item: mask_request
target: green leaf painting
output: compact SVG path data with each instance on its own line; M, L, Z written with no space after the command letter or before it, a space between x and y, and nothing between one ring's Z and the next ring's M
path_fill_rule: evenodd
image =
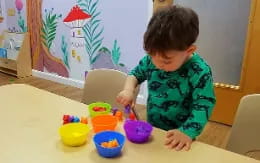
M122 63L120 63L119 66L124 67L126 66Z
M107 53L107 54L111 55L111 53L109 49L105 47L101 47L103 48L100 48L99 52Z
M84 34L85 32L86 50L89 55L91 65L92 64L96 61L97 57L98 57L96 53L102 45L103 38L102 36L104 28L99 26L101 25L100 24L101 20L97 17L102 13L97 11L97 7L99 0L77 0L78 5L86 12L91 15L91 19L89 23L86 24L83 28Z
M56 36L56 32L58 23L58 18L59 20L62 16L63 15L54 14L53 11L54 10L53 8L49 11L45 9L45 16L42 22L42 30L41 28L42 34L41 33L42 40L45 46L49 49L51 48L53 41L54 40Z
M16 9L18 12L18 19L17 21L18 25L20 28L21 29L20 32L27 32L27 28L26 26L25 19L22 13L24 4L25 3L21 0L15 0L14 4L15 4Z
M18 15L19 13L18 24L21 29L21 32L27 32L27 28L25 24L25 21L20 12L19 11Z
M67 42L65 41L65 37L63 34L62 38L61 49L63 53L63 61L65 65L66 65L69 70L70 68L68 58L69 57L68 46Z
M114 43L112 51L112 60L115 65L118 65L121 53L120 51L120 47L118 47L117 40L115 40Z

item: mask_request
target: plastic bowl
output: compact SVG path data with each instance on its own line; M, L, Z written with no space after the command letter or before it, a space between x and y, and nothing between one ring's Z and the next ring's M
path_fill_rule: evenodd
M139 121L127 120L124 125L124 129L128 140L134 143L144 143L148 141L153 129L152 125L144 121Z
M94 132L96 133L107 130L115 130L116 127L118 122L117 117L110 115L99 115L101 116L96 116L93 118L92 119L92 123Z
M105 115L110 113L111 112L111 108L112 108L110 104L101 102L95 102L97 103L92 103L88 105L89 112L91 117L94 117L100 115ZM106 108L106 111L96 111L92 110L96 107L102 107Z
M70 124L66 124L60 127L59 132L61 139L64 144L68 146L80 146L86 143L87 139L87 134L89 133L90 129L90 127L88 125L80 123L68 123Z
M104 131L96 134L93 139L94 142L97 150L100 156L110 158L120 155L125 142L125 136L120 133L113 131ZM109 140L113 140L116 139L118 141L119 145L118 147L112 148L105 148L101 146L101 143L111 141Z

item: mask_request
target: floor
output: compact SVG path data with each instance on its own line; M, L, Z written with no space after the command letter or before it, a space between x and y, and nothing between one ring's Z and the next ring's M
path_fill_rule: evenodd
M83 90L81 89L65 85L42 79L37 78L35 77L31 77L19 79L16 78L2 73L0 73L0 86L2 85L16 83L25 83L41 89L43 89L56 94L72 99L78 101L80 101L82 96ZM231 127L221 124L214 122L209 122L206 126L203 132L199 137L198 140L205 143L218 147L223 148L225 148L229 135ZM144 117L145 113L145 107L141 105L137 106L137 107L141 116L142 117Z

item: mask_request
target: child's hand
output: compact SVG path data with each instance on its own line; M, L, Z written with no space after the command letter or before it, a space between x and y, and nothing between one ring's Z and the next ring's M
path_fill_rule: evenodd
M165 145L169 147L170 149L175 148L176 151L179 151L183 149L183 148L187 151L189 150L192 142L192 139L191 138L180 131L175 129L176 130L170 130L168 131L166 136Z
M130 104L131 105L133 104L134 94L135 93L129 90L124 90L120 92L117 97L116 100L118 103L123 105L126 106Z

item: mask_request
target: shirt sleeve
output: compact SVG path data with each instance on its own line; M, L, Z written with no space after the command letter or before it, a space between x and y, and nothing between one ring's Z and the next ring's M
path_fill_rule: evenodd
M190 137L190 138L195 139L202 131L209 119L211 115L216 102L216 100L214 90L213 81L211 72L210 70L202 73L199 78L191 80L190 83L193 88L192 95L192 101L190 106L191 108L191 113L189 117L179 129L182 132Z
M149 66L151 62L150 56L147 55L141 59L139 63L129 74L130 75L131 75L135 76L138 81L138 84L140 84L146 80L147 80L147 75L148 77L147 71Z

